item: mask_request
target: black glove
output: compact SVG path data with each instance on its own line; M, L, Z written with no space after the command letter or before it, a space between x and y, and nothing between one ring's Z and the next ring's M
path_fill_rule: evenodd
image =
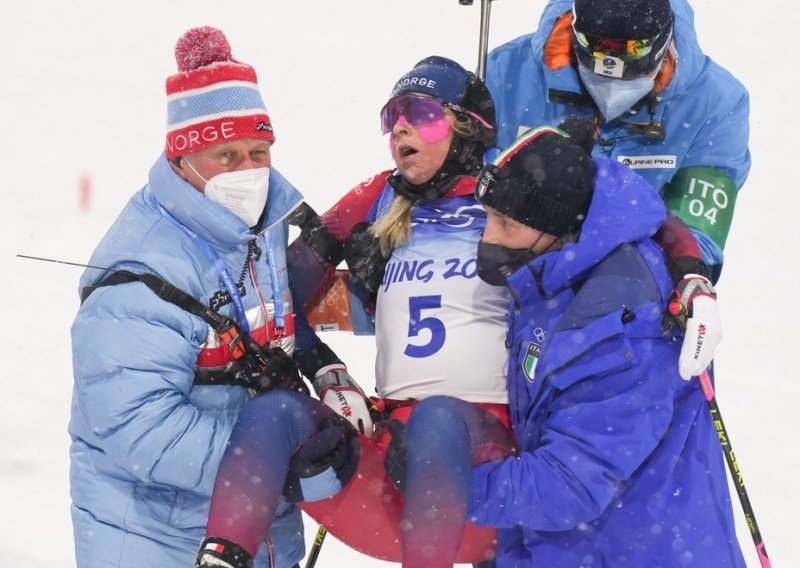
M253 568L253 560L249 553L235 543L223 538L214 536L205 538L202 542L194 564L195 568L225 567L238 568Z
M357 469L360 452L360 444L356 430L347 420L338 415L334 414L322 421L319 431L303 444L291 458L283 493L288 502L315 501L329 497L339 492L349 481Z
M351 273L359 279L370 292L375 293L379 288L382 281L388 257L384 256L380 249L379 240L369 230L371 226L367 221L355 225L352 230L344 245L344 258Z
M384 466L387 474L398 491L402 495L404 494L406 478L406 451L404 430L405 426L402 421L395 419L390 419L387 425L391 438L384 461Z
M582 117L574 116L570 116L559 124L559 128L568 134L572 144L582 147L587 154L591 155L595 140L596 127L592 121Z
M244 370L251 387L260 393L276 389L294 390L306 394L310 394L308 389L301 376L298 364L279 347L274 347L269 349L261 348L258 353L247 353L242 357Z

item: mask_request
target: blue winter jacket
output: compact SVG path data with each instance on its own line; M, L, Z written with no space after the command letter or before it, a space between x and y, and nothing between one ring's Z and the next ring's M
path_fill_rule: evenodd
M676 21L674 31L676 67L671 81L658 95L652 118L663 127L667 137L663 140L649 139L634 131L635 125L647 124L651 119L648 105L643 105L639 111L599 125L599 137L606 143L594 145L594 156L609 157L628 164L659 191L680 171L702 178L713 167L729 178L727 191L733 196L725 201L707 202L703 209L696 203L678 214L690 227L700 226L732 212L736 191L746 180L751 164L748 147L749 127L749 96L743 85L728 72L705 55L698 44L694 23L694 12L685 0L670 0ZM554 70L546 65L544 51L557 20L571 11L573 0L551 0L545 8L536 32L517 38L495 49L488 56L486 81L496 106L499 146L506 147L517 138L521 130L544 125L556 126L570 115L594 118L596 110L589 97L582 91L576 68L568 64ZM723 260L722 247L709 237L710 229L694 230L707 265L721 264Z
M509 314L509 395L512 424L520 445L520 456L474 467L470 516L479 524L498 527L498 568L549 567L745 567L737 541L720 445L699 383L682 381L677 370L680 341L661 337L660 322L671 286L662 251L649 239L664 217L664 206L646 182L628 169L612 160L594 159L598 166L594 196L578 242L541 256L508 277L512 298Z
M81 306L72 328L74 383L71 422L71 497L78 568L191 567L204 533L215 476L237 416L248 395L245 387L229 385L193 386L196 373L206 373L221 365L219 339L203 320L163 300L139 282L97 288ZM213 262L179 224L209 243L235 280L241 275L252 234L236 216L206 198L173 172L163 155L150 170L148 185L134 195L94 252L89 265L156 274L204 303L225 290ZM292 308L284 259L288 229L284 218L302 201L299 192L273 169L265 217L256 239L262 253L254 265L254 277L245 276L242 299L253 336L276 323L275 304L289 319ZM286 567L298 562L304 554L300 511L285 505L270 534L277 556L277 566ZM99 282L107 273L89 268L80 280L81 289ZM238 320L232 302L220 308L219 312ZM275 340L291 352L293 337L289 334ZM263 547L256 566L267 566Z

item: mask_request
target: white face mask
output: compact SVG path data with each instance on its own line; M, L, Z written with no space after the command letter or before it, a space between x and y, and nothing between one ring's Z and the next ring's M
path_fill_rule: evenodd
M268 194L270 168L258 168L220 173L207 180L184 158L195 173L206 182L204 193L205 197L225 208L239 218L249 227L256 225L264 209Z
M651 76L628 80L607 77L599 75L588 69L579 65L578 70L585 86L606 121L610 121L621 115L642 98L652 91L654 85L655 73Z

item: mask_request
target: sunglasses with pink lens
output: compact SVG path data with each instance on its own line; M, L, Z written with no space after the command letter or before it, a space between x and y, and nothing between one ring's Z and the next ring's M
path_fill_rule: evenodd
M463 112L474 118L485 127L491 129L491 125L476 114L466 110L456 105L428 97L413 95L402 95L389 101L381 111L381 122L383 134L390 133L402 116L406 122L415 128L423 141L427 143L433 143L443 140L448 136L451 127L445 112L445 107L457 112Z

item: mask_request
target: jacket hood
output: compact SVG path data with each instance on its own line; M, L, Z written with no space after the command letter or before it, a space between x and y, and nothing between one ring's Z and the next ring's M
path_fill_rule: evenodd
M669 0L675 17L675 26L674 39L676 50L677 68L670 84L667 88L676 92L681 92L694 82L703 69L706 57L698 42L695 27L693 10L686 0ZM531 35L530 46L537 58L542 58L546 44L557 19L572 9L573 0L552 0L545 8L541 17L537 31Z
M625 243L641 241L650 237L656 232L666 217L665 207L660 197L644 179L624 165L610 159L593 158L598 170L595 176L595 188L591 204L577 241L567 244L560 250L542 255L510 276L508 280L510 286L517 292L526 287L531 272L541 273L541 289L547 295L554 294L583 278L586 272L596 265L618 247Z

